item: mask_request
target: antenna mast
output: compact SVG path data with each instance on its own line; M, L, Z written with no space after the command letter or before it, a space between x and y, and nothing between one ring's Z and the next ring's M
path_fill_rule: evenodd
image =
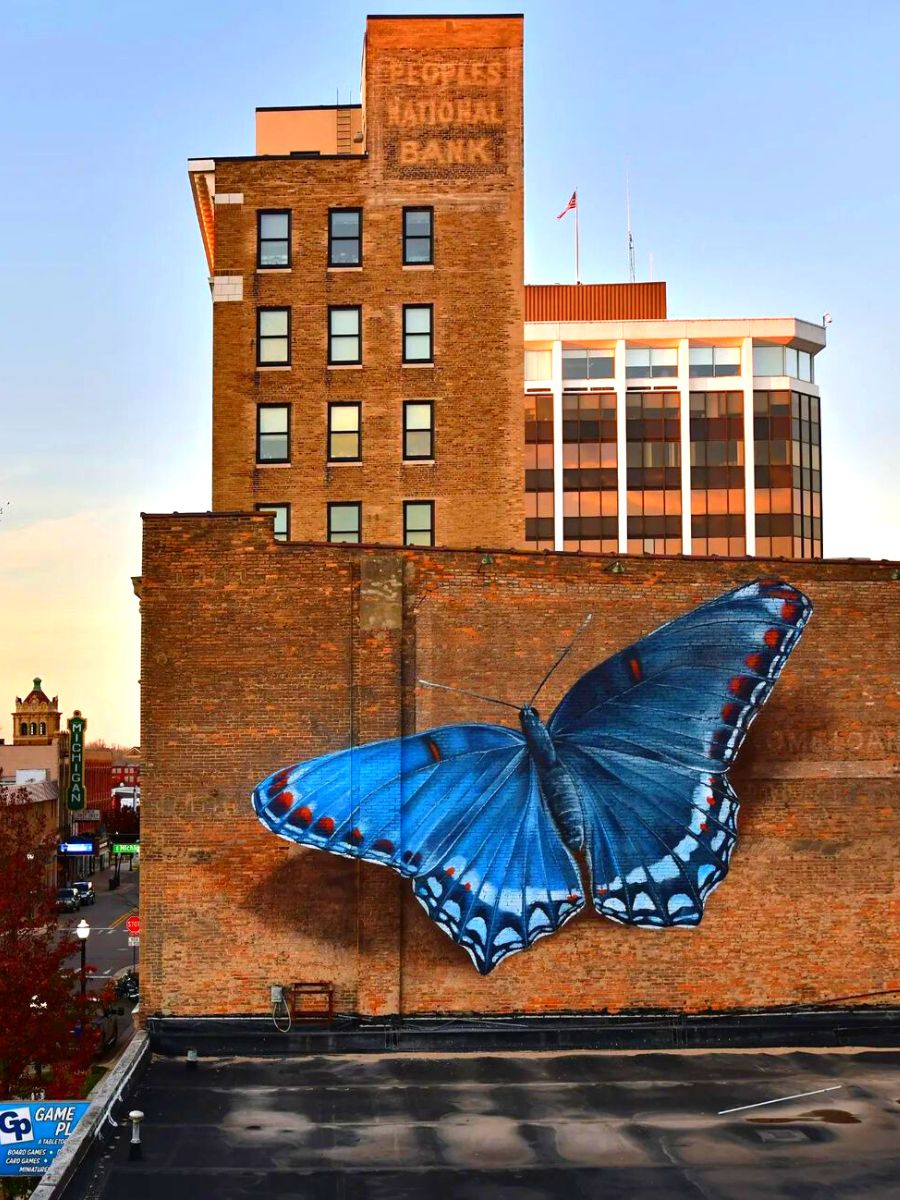
M626 163L626 209L627 231L627 241L629 268L629 274L630 282L634 284L636 275L635 264L635 251L631 220L630 188L629 169Z

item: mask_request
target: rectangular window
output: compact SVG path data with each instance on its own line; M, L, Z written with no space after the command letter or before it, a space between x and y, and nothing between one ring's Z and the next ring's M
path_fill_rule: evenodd
M403 506L404 518L404 544L410 546L434 546L434 501L405 501Z
M260 404L257 408L257 463L285 463L290 461L289 437L290 423L290 405Z
M361 528L362 506L360 502L328 503L328 541L332 543L359 543L361 539Z
M267 211L259 210L258 215L258 244L257 267L266 269L291 267L290 250L291 216L290 210L275 210Z
M274 514L274 539L280 541L288 541L290 536L290 505L286 503L279 503L275 504L257 504L255 511Z
M328 458L330 462L357 461L361 460L361 404L357 402L335 402L328 405Z
M432 401L405 401L404 406L404 429L403 458L410 460L430 460L434 458L434 406Z
M404 208L403 213L403 265L427 265L433 263L433 208Z
M257 366L290 365L290 350L291 309L287 308L257 308Z
M671 378L677 376L677 347L631 347L626 349L626 378Z
M328 266L335 267L361 266L362 262L362 209L330 209L329 214L329 235Z
M689 352L689 372L691 377L719 377L740 375L741 355L740 347L720 346L691 346Z
M785 375L784 366L784 346L762 343L753 343L753 372L755 376L781 376Z
M552 353L549 349L525 350L524 379L531 381L546 381L551 379L552 373Z
M403 305L403 362L408 363L433 362L433 305Z
M329 338L328 361L330 365L353 364L362 363L361 328L361 308L357 306L331 306L328 311L329 329Z
M613 349L596 349L564 348L562 352L562 380L610 379L615 376L615 353Z

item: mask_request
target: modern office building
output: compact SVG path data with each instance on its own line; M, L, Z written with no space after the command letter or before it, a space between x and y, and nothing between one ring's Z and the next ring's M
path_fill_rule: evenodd
M814 357L824 344L824 327L790 318L747 320L529 320L525 330L525 431L526 543L530 548L622 553L748 555L818 558L822 556L820 397L814 378Z
M363 62L363 105L257 109L255 155L193 158L189 174L210 272L213 312L213 509L270 511L279 540L527 548L625 553L822 556L820 412L812 358L824 346L824 328L795 319L668 321L665 284L523 285L522 22L518 17L368 18Z

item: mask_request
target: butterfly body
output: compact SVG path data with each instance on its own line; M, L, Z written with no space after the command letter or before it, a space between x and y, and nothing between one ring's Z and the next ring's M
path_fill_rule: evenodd
M726 776L750 725L768 697L813 610L807 596L780 580L766 579L741 586L676 619L591 669L569 690L546 723L531 703L518 710L520 730L498 725L458 724L340 751L277 771L253 790L253 807L266 829L306 846L391 867L412 880L414 894L434 922L467 951L479 972L486 975L502 960L554 932L590 902L599 915L640 928L693 927L700 923L709 894L724 880L737 838L738 800ZM584 851L589 881L586 889L573 851Z

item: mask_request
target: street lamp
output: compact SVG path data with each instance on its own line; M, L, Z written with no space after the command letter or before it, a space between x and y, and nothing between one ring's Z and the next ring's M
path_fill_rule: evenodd
M90 926L83 917L76 927L76 934L80 941L81 965L81 997L84 998L86 993L86 941L90 934Z

